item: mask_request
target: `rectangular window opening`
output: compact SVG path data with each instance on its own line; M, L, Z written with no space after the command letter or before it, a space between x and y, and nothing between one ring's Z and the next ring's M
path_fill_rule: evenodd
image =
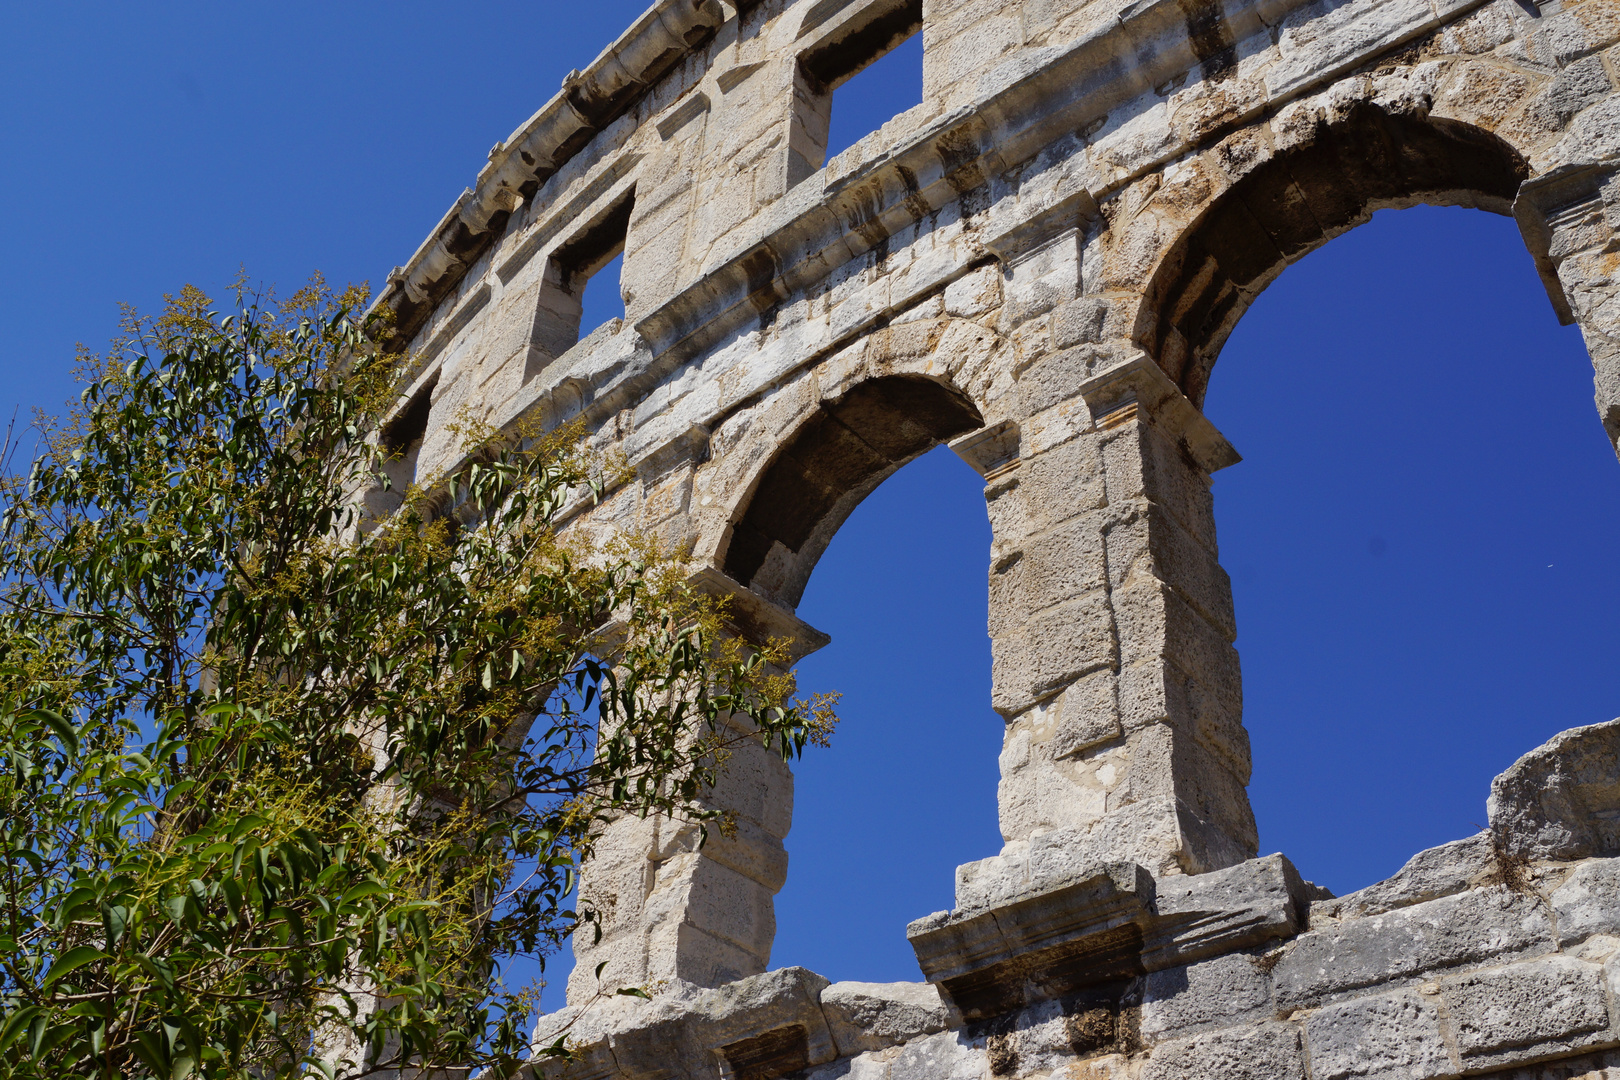
M794 121L790 135L789 186L794 185L823 168L825 163L901 113L922 102L923 64L921 0L902 0L898 3L873 5L873 18L848 24L832 39L818 44L801 56L795 86Z
M621 290L623 259L629 223L634 207L634 189L573 239L557 249L548 260L525 368L525 381L537 375L580 340L615 319L623 319L625 311Z
M623 253L622 245L620 251L584 281L582 294L581 339L613 319L624 319L625 307L621 291Z
M404 408L382 426L379 432L379 442L387 457L382 466L390 490L391 504L384 509L391 512L416 478L419 455L428 429L432 408L432 398L438 379L436 371L411 398Z
M382 446L390 455L401 456L420 446L425 436L432 407L432 396L438 377L436 372L412 397L406 406L383 426L379 434Z

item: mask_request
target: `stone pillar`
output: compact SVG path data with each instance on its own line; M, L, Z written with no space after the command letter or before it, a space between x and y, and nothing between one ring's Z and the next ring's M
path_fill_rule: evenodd
M996 537L990 587L994 706L1007 720L999 794L1004 856L961 868L957 905L985 889L995 892L1059 871L1050 861L1074 867L1128 859L1156 874L1207 872L1254 857L1258 840L1245 788L1250 772L1229 582L1216 560L1209 472L1239 459L1228 444L1147 356L1140 355L1079 382L1072 436L1022 451L1016 467L990 477L987 494Z
M1620 161L1563 166L1522 185L1513 210L1562 324L1578 323L1594 366L1596 404L1609 437L1620 455L1620 270L1615 253L1620 230Z
M608 825L581 876L580 899L600 911L602 939L594 942L588 930L575 935L575 966L567 987L569 1003L581 1004L599 991L676 979L699 986L714 987L766 971L775 932L773 899L786 880L787 856L783 842L792 822L793 776L779 755L751 739L736 745L709 802L734 814L737 833L728 839L711 825L705 842L697 825L658 817L624 816ZM704 571L695 581L700 589L733 597L726 616L735 632L753 642L784 636L794 642L793 661L826 644L829 639L782 609L741 588L714 571Z

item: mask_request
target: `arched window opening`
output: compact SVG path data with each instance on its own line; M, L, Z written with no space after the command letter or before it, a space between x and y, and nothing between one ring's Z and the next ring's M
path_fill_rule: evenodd
M839 399L823 405L765 471L742 516L733 527L722 566L735 581L790 609L797 605L810 573L828 542L853 509L891 473L926 450L980 427L984 419L960 391L932 379L918 376L888 376L861 383Z
M1232 332L1203 406L1245 459L1213 478L1221 561L1233 578L1245 709L1255 759L1250 793L1264 851L1284 851L1307 876L1342 894L1389 876L1418 851L1469 834L1484 824L1489 780L1523 752L1560 730L1620 715L1619 634L1612 612L1620 587L1612 540L1620 529L1620 474L1592 405L1592 368L1576 328L1559 327L1513 220L1457 208L1385 210L1281 274Z
M795 764L794 825L786 840L789 857L788 881L776 898L777 931L770 966L803 965L833 980L894 981L919 979L915 955L904 934L907 922L952 905L955 867L1000 850L995 791L1004 722L990 707L990 664L985 577L990 538L981 477L947 448L940 446L895 473L853 511L826 549L798 607L799 616L832 636L833 643L798 664L803 685L840 689L842 724L829 751L810 753Z
M1211 367L1232 330L1254 299L1293 261L1366 220L1375 209L1423 204L1474 206L1506 214L1529 168L1507 144L1484 131L1451 121L1390 114L1364 102L1335 125L1321 124L1308 140L1253 169L1213 203L1159 267L1146 290L1145 323L1137 328L1138 341L1196 405L1202 402Z

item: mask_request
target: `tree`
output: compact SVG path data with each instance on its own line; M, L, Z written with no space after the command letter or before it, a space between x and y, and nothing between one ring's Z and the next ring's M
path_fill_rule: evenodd
M687 589L677 560L632 537L590 548L570 540L561 517L604 483L603 464L581 449L580 430L500 432L464 425L470 464L402 493L401 508L380 521L362 512L363 493L386 485L388 452L375 435L407 366L374 348L376 321L358 315L364 292L334 293L318 282L282 303L237 293L236 313L222 318L190 287L156 320L127 316L127 335L106 359L84 358L82 403L63 422L47 422L28 478L5 474L0 567L0 1077L363 1076L369 1069L491 1066L502 1076L524 1057L534 988L492 989L492 977L518 953L546 954L593 913L567 908L577 869L605 817L626 812L680 816L727 828L706 798L737 739L758 738L788 757L825 738L833 721L828 699L796 700L780 643L752 649L724 633L723 607Z

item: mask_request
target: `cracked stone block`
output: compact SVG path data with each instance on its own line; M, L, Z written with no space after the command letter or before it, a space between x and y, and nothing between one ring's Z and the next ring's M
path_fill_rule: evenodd
M1485 888L1400 909L1381 915L1329 924L1304 934L1287 946L1272 973L1278 1005L1283 1009L1315 1005L1358 989L1407 980L1425 973L1462 964L1553 951L1552 929L1540 898L1520 896L1504 888Z

